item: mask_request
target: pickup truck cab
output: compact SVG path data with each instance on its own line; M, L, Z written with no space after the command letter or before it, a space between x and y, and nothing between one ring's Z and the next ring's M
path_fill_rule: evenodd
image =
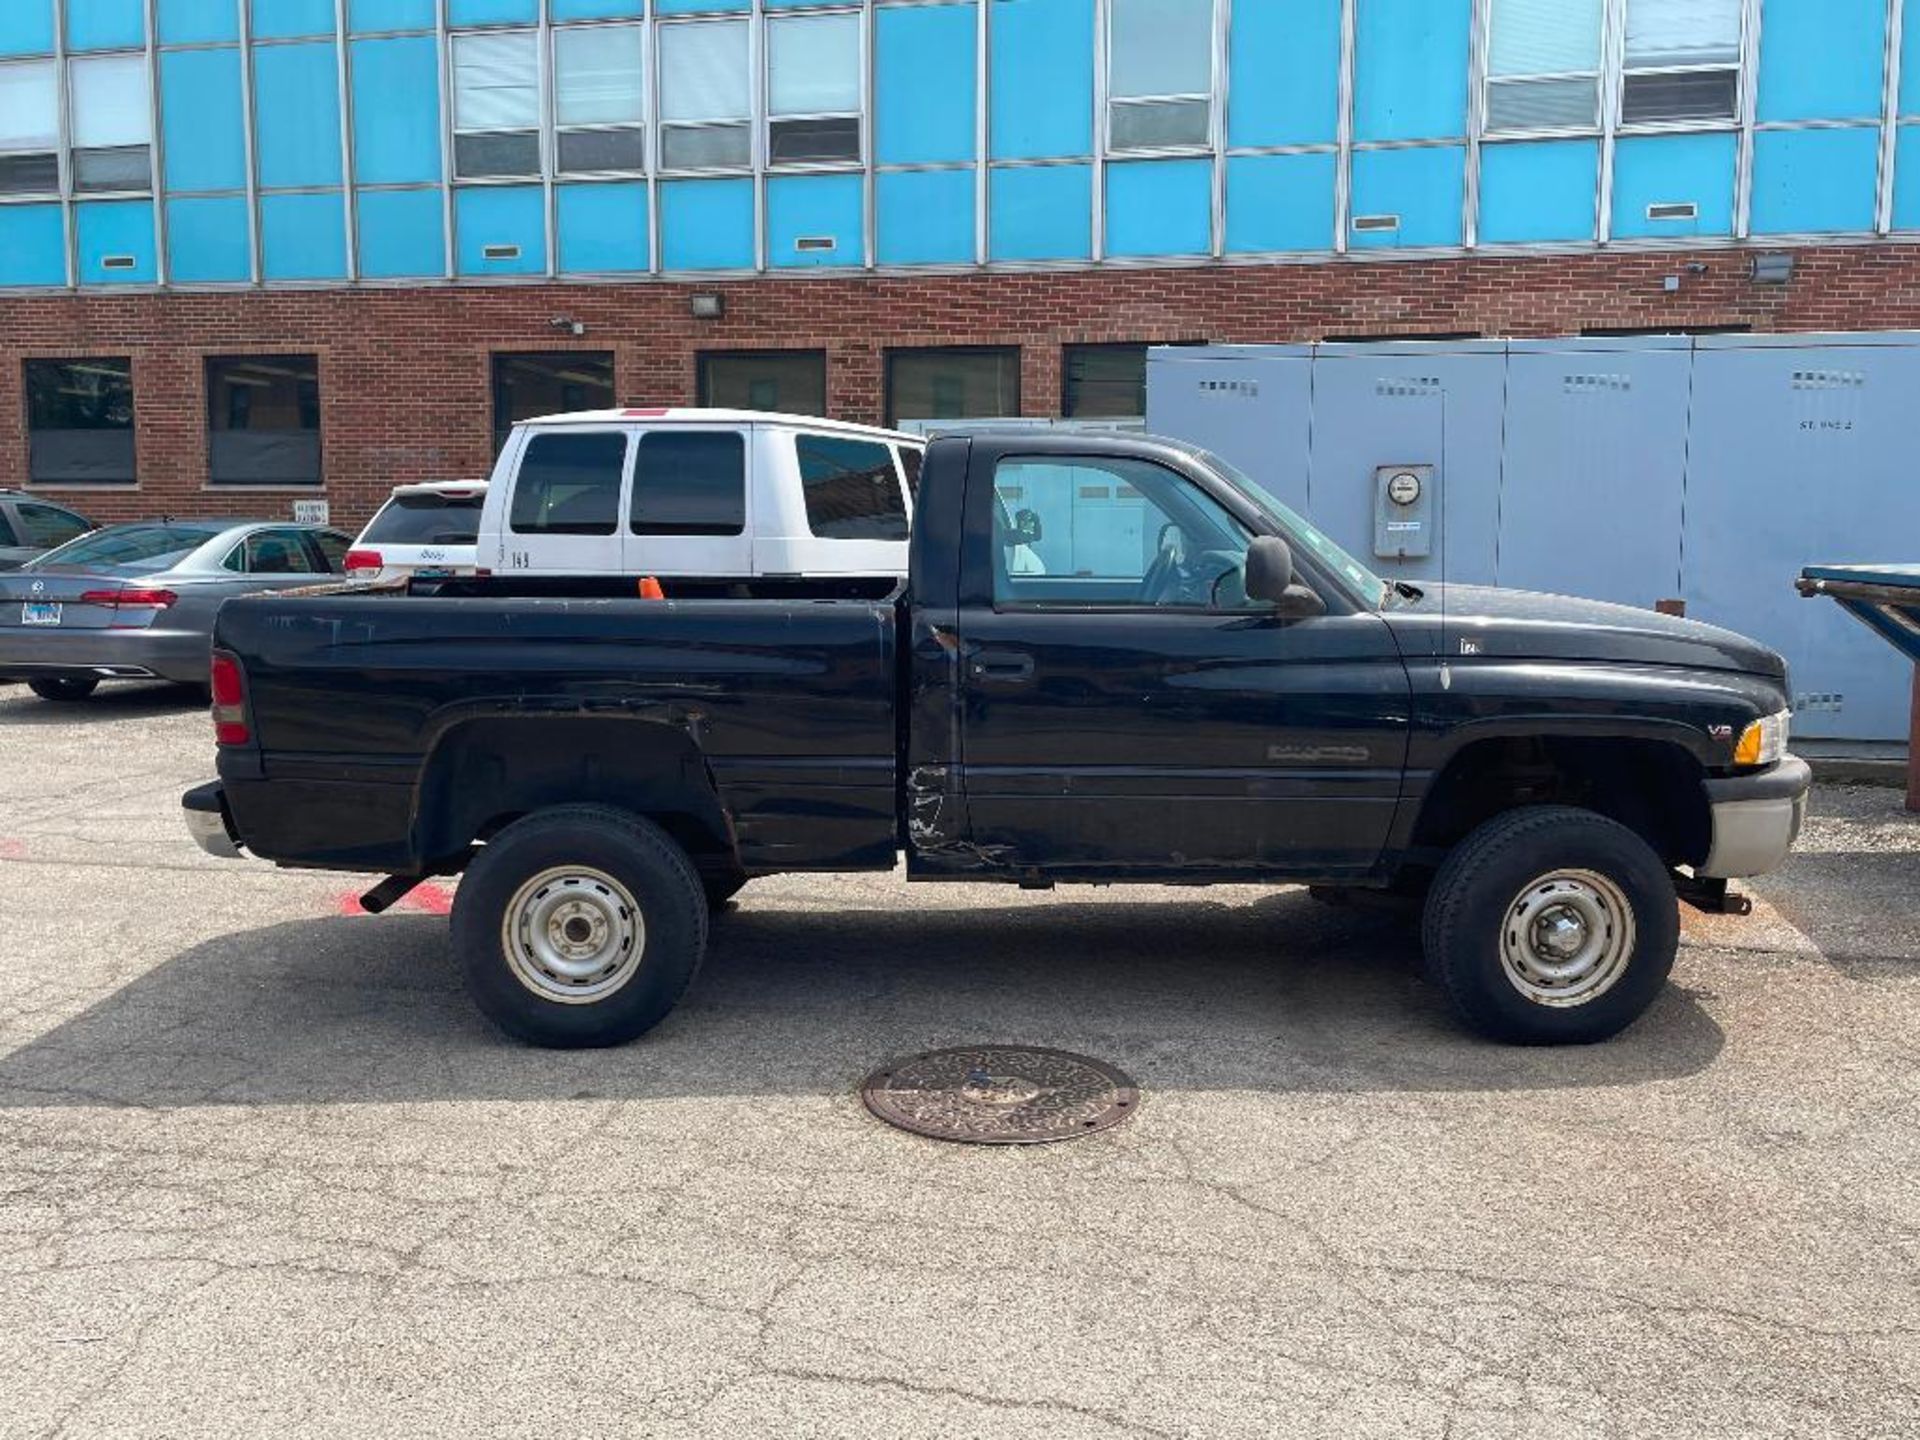
M477 563L497 574L650 575L661 578L902 577L907 570L907 540L924 441L916 436L812 417L713 409L631 408L553 416L516 425L496 462L480 522Z
M708 910L757 875L905 868L912 881L1303 883L1387 894L1423 907L1425 959L1438 985L1470 1026L1509 1042L1582 1042L1611 1036L1642 1012L1665 984L1679 939L1676 898L1731 907L1726 881L1778 867L1801 825L1810 772L1786 751L1788 692L1781 657L1728 631L1621 606L1486 588L1390 585L1221 459L1170 440L1012 433L935 439L925 456L907 583L885 598L617 598L587 581L576 595L503 577L444 582L436 595L345 591L233 600L219 614L213 675L219 778L184 797L188 826L214 854L252 853L285 866L388 872L364 903L378 910L424 876L460 872L452 937L467 984L483 1010L508 1032L542 1045L600 1045L633 1039L669 1012L706 951Z

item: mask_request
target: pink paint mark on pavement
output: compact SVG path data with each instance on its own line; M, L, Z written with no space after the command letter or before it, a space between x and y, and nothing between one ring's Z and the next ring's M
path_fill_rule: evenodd
M0 838L0 859L24 859L27 852L25 842L14 838Z
M392 910L439 915L450 914L454 893L451 886L430 881L424 882L397 902ZM337 913L348 916L360 916L366 914L361 905L359 891L344 891L337 896L335 903ZM4 855L4 842L0 842L0 856Z

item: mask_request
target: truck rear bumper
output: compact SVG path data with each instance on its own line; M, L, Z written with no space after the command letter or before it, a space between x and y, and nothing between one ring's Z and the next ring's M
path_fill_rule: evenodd
M1696 869L1696 875L1711 879L1737 879L1767 874L1781 867L1803 824L1811 782L1811 770L1803 760L1789 754L1769 769L1746 775L1704 781L1712 819L1712 845L1707 859Z
M227 816L221 784L217 781L206 783L186 793L182 798L183 814L188 831L203 851L219 858L240 858L242 853Z

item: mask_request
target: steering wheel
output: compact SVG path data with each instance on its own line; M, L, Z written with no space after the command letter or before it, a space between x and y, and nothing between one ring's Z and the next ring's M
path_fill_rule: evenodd
M1142 578L1140 593L1141 604L1152 605L1178 603L1185 584L1183 574L1187 543L1185 535L1176 523L1168 522L1161 527L1158 538L1158 552Z

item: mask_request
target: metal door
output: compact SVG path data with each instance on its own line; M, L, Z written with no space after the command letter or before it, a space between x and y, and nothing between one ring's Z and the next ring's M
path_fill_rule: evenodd
M1150 349L1148 361L1147 430L1152 433L1200 445L1232 463L1283 501L1303 513L1307 510L1309 445L1312 408L1312 349L1304 346L1182 347Z

